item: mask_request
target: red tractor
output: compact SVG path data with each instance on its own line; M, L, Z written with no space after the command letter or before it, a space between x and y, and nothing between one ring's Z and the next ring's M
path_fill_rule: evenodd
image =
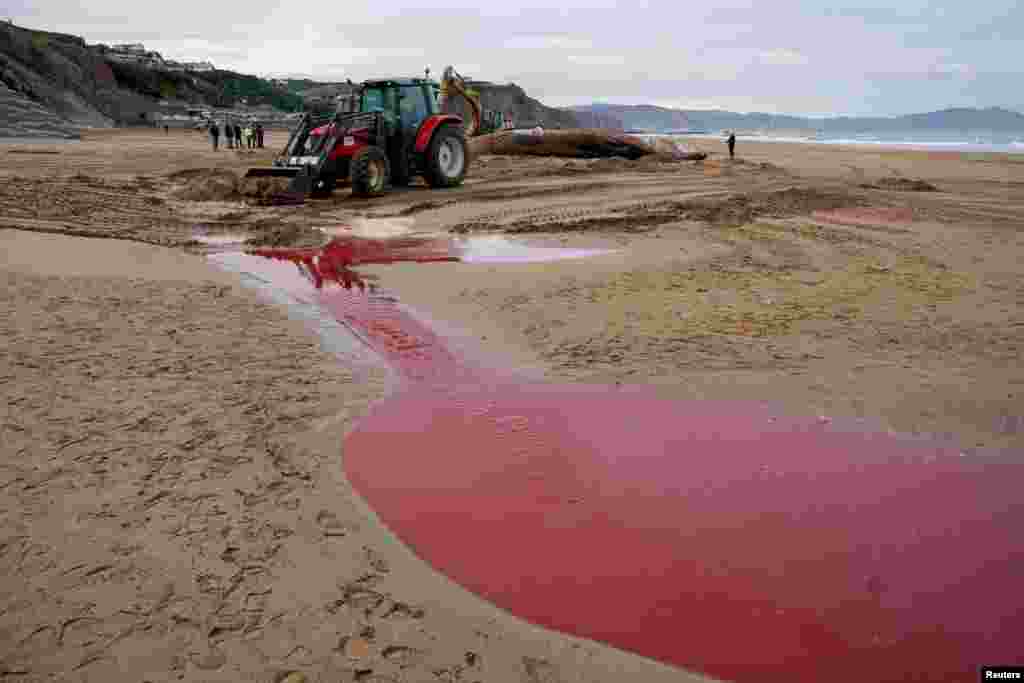
M437 83L422 78L368 80L359 86L351 101L352 113L307 114L292 132L285 148L270 168L250 168L245 177L290 177L289 195L303 198L306 194L329 195L338 182L349 179L354 195L366 197L382 194L387 186L406 186L414 176L422 176L431 187L452 187L463 183L470 161L462 117L440 113Z

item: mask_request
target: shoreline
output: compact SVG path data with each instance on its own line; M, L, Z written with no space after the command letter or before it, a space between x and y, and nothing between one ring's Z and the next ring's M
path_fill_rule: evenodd
M1024 141L1007 144L959 142L938 141L860 140L849 138L819 139L783 136L777 137L765 135L751 135L737 134L737 141L746 143L799 144L828 146L837 148L866 149L876 148L883 151L957 152L967 154L1006 154L1013 155L1024 154ZM700 134L647 134L652 136L677 137L685 139L713 140L722 141L726 135Z

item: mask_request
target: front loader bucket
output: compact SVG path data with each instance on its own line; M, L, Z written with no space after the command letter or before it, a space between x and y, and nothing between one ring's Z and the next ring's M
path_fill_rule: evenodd
M244 177L246 178L259 177L283 177L292 178L300 173L300 169L293 167L262 167L260 168L252 168L248 169Z
M308 168L304 168L293 177L288 187L287 192L294 194L302 194L303 196L312 192L313 188L313 177Z
M257 178L266 177L287 178L291 179L286 189L274 193L257 202L266 205L295 205L305 203L305 197L312 189L312 181L308 168L286 167L275 167L265 168L249 168L244 178Z

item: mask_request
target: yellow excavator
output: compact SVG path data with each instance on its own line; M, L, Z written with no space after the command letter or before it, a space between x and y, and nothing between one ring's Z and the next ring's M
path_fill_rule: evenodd
M484 110L481 105L479 93L468 87L463 77L457 73L452 66L447 66L444 71L440 80L438 102L440 111L444 111L446 103L453 92L463 97L469 105L472 116L472 122L467 122L464 126L466 136L470 137L489 133L502 129L504 121L502 113L498 111Z

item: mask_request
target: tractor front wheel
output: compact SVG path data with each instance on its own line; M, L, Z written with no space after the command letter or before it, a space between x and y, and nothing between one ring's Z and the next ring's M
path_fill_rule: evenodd
M313 188L311 192L311 196L324 198L330 196L336 187L337 183L335 175L330 173L322 174L313 184Z
M468 168L469 155L468 146L460 128L449 125L445 125L436 131L428 147L424 167L424 175L430 187L451 187L459 185L463 182Z
M361 197L371 197L383 194L389 176L389 166L386 154L381 148L374 146L368 146L356 152L352 159L350 176L353 195Z

